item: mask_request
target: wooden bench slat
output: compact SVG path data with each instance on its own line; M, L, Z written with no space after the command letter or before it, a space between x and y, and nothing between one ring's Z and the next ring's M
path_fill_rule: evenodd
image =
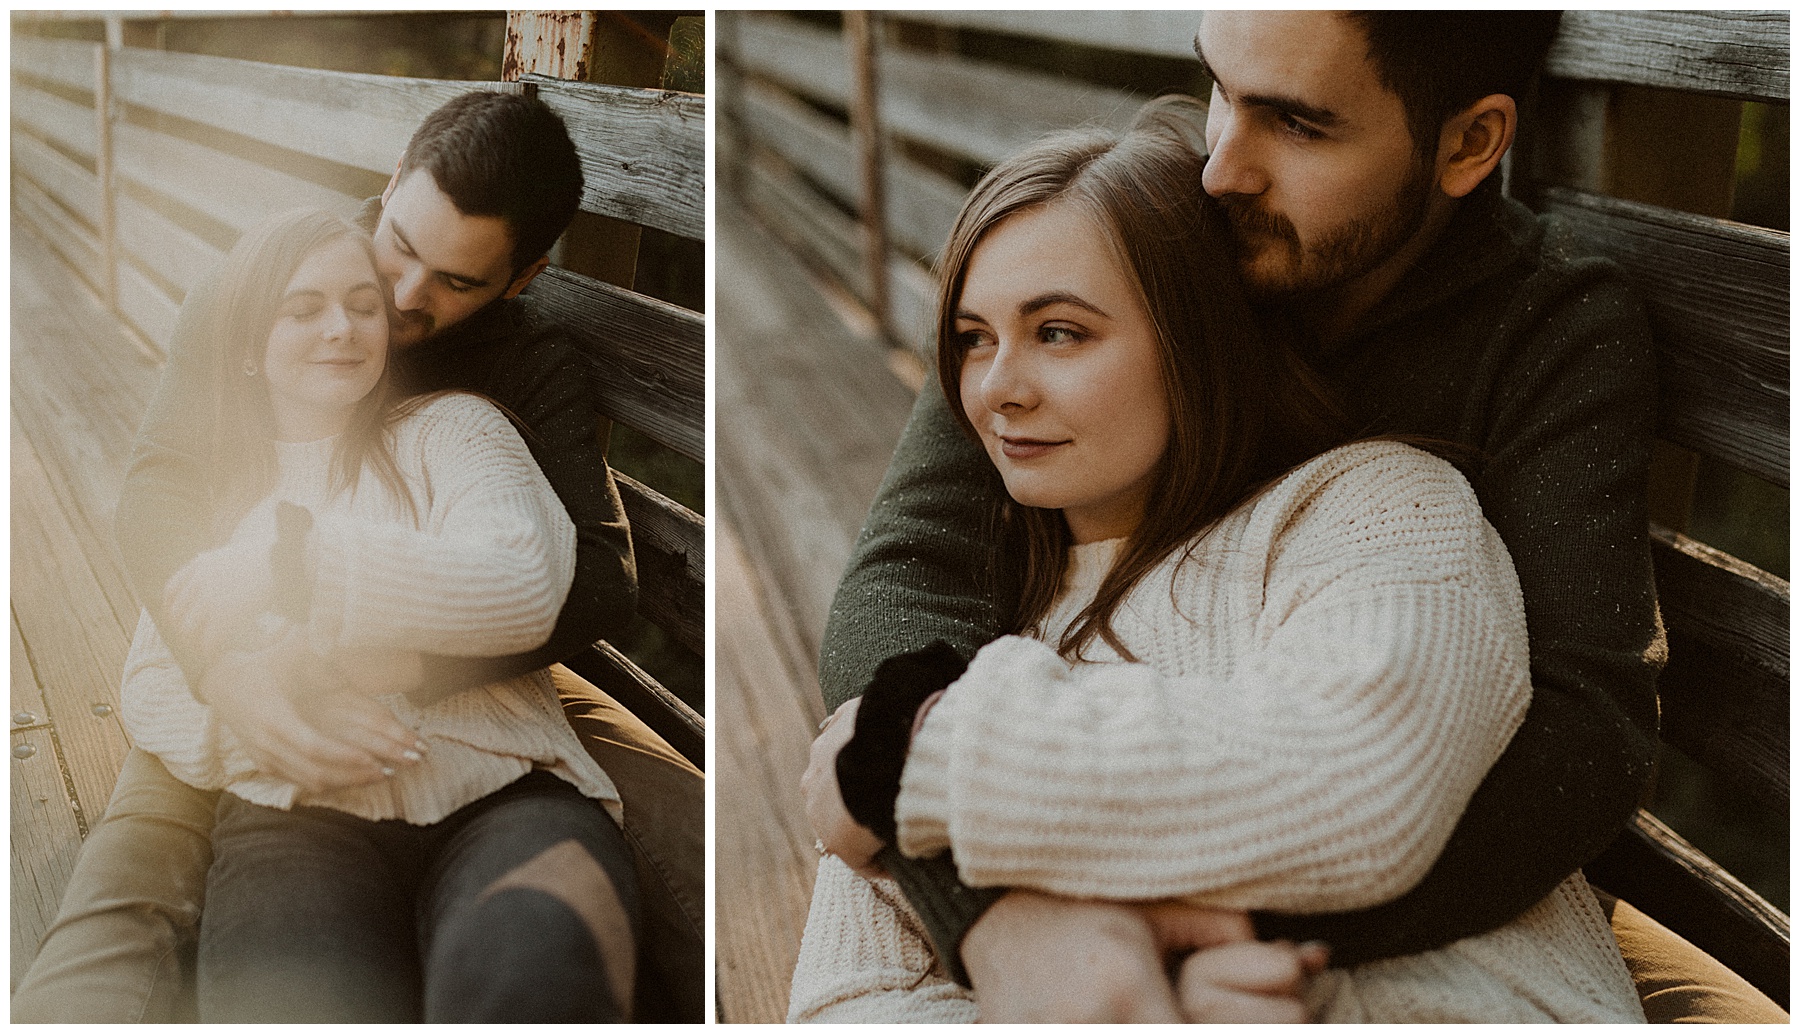
M100 202L98 182L93 173L28 134L13 132L11 136L11 155L13 164L46 194L83 220L88 227L96 227L99 223Z
M791 231L790 240L814 261L820 264L861 298L869 296L868 282L861 256L860 230L855 221L823 201L788 170L774 168L771 162L752 159L747 170L746 200L769 215L769 225Z
M47 39L13 34L11 50L11 67L16 72L21 72L77 90L93 94L96 82L96 54L100 48L99 44L67 40Z
M937 11L897 11L887 16L895 19L994 32L1152 56L1194 60L1194 39L1203 16L1200 11L1060 11L1048 18L1042 12L1020 11L941 10Z
M1051 130L1091 122L1117 127L1127 124L1144 99L1128 93L968 59L887 49L881 53L878 75L880 116L885 131L979 163L992 164ZM732 48L744 67L786 84L808 96L842 108L848 105L850 78L843 43L834 33L772 18L745 17L738 28ZM969 97L982 97L982 105L968 104Z
M705 238L705 149L706 99L703 95L564 81L533 75L523 80L536 87L539 97L563 119L580 153L585 182L582 207L588 211L663 230L692 239Z
M1653 525L1651 531L1658 589L1665 619L1707 642L1769 671L1785 681L1789 671L1789 630L1790 590L1788 582L1677 532Z
M79 105L61 97L14 82L10 93L11 112L14 122L24 127L32 134L80 156L91 163L97 150L96 117L92 108Z
M1660 431L1670 440L1732 463L1784 488L1788 485L1789 234L1672 211L1553 186L1542 191L1542 207L1569 220L1600 252L1618 260L1648 306L1659 349Z
M639 580L639 611L695 654L705 653L705 531L703 519L686 507L616 470L614 476L629 520Z
M123 122L115 127L115 160L118 174L242 233L272 214L300 207L321 207L350 214L362 200L267 167L184 139Z
M1789 98L1789 15L1784 11L1631 11L1565 10L1556 39L1546 59L1546 75L1557 78L1614 82L1745 99L1787 102Z
M546 313L576 337L594 368L593 382L602 411L696 461L704 462L705 317L685 309L552 266L536 278L528 291Z
M1784 1008L1788 1008L1790 931L1788 918L1648 812L1638 811L1635 821L1611 848L1583 870L1595 884L1632 903L1750 981Z
M132 261L154 264L160 276L185 292L191 290L215 269L225 253L149 206L123 193L115 201L116 234L121 249Z
M163 354L167 353L179 315L180 305L130 263L121 263L117 270L117 285L119 310L137 332Z
M37 953L39 943L54 918L82 839L58 769L55 743L48 727L12 733L12 745L30 747L33 752L28 758L11 758L11 960L10 985L16 987Z
M847 126L761 84L747 83L740 98L744 123L764 142L847 205L859 206L861 191L850 134ZM940 250L951 229L965 193L959 185L896 154L885 163L888 230L894 240L917 253L932 256Z
M203 55L124 48L113 59L114 92L117 100L385 176L392 172L417 124L444 102L472 90L519 91L518 84L424 79L316 70Z
M12 202L24 219L61 257L91 285L99 285L103 263L98 243L90 228L71 218L64 209L28 179L16 176L12 181ZM16 160L20 152L16 146L13 153Z

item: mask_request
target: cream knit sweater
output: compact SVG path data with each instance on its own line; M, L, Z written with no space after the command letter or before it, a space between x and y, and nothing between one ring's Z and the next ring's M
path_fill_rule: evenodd
M413 653L492 657L533 649L549 637L573 576L575 528L516 431L491 404L468 394L451 394L432 400L395 427L394 455L419 511L416 521L375 476L365 473L353 494L327 491L334 439L299 444L277 443L278 479L275 490L245 517L226 546L196 558L171 580L171 591L190 580L217 587L244 564L266 564L278 501L306 506L315 519L307 544L313 596L310 624L303 630L315 652L361 670L404 664ZM579 743L564 716L547 672L540 671L468 690L420 708L398 693L380 698L430 746L426 760L380 783L315 796L258 769L230 731L193 697L180 670L147 614L142 615L127 659L122 692L122 716L135 744L159 756L174 776L201 789L224 789L245 800L284 810L298 804L327 806L366 818L433 823L538 767L550 770L621 817L615 788ZM280 619L264 614L263 627L271 637L282 630Z
M1008 636L989 644L931 712L911 745L896 814L901 851L918 857L948 847L968 884L1124 900L1179 898L1221 907L1330 912L1365 907L1398 897L1429 869L1474 790L1521 720L1530 691L1523 605L1509 559L1466 483L1449 464L1403 445L1377 442L1342 447L1307 463L1144 577L1114 617L1113 628L1141 662L1129 665L1099 642L1074 666L1049 647L1099 587L1119 542L1076 547L1063 594L1035 638ZM1319 1018L1331 1021L1640 1021L1643 1013L1606 921L1578 873L1510 926L1428 953L1324 974L1308 993ZM792 1020L973 1020L973 1000L937 966L921 926L891 882L862 880L830 856L822 860L789 1006Z

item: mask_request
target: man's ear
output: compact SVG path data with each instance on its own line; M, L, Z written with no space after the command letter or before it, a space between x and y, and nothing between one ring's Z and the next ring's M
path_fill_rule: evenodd
M1446 122L1440 137L1439 156L1439 185L1445 194L1453 198L1465 197L1492 174L1513 142L1517 126L1517 107L1513 98L1504 94L1492 94L1482 98Z
M381 201L384 208L385 208L392 193L399 184L405 156L404 152L396 164L395 170L381 194Z
M547 256L539 259L528 267L515 277L503 292L502 297L506 299L515 298L530 283L532 279L548 266L549 262Z

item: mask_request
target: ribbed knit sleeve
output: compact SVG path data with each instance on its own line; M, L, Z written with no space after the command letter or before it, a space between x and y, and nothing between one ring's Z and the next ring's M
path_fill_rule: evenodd
M461 656L487 656L527 651L543 643L552 631L573 576L575 537L572 524L514 428L488 402L454 393L433 401L406 426L412 432L396 444L403 467L415 465L430 474L424 489L413 492L425 524L418 529L390 520L372 520L355 513L329 512L317 515L309 546L314 568L312 640L321 653L342 649L395 648Z
M1470 796L1517 726L1530 697L1523 605L1507 555L1462 478L1447 463L1393 443L1367 443L1333 451L1309 463L1213 529L1186 562L1167 561L1142 582L1115 618L1115 629L1144 663L1068 663L1039 641L1009 636L987 646L932 712L912 744L898 807L900 848L914 857L948 847L970 885L1028 887L1066 895L1134 899L1198 895L1221 906L1328 911L1366 906L1402 894L1427 872Z

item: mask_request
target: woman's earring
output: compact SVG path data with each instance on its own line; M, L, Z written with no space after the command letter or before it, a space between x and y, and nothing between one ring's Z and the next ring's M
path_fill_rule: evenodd
M249 356L245 356L242 367L244 374L248 377L255 377L259 373L254 359Z

